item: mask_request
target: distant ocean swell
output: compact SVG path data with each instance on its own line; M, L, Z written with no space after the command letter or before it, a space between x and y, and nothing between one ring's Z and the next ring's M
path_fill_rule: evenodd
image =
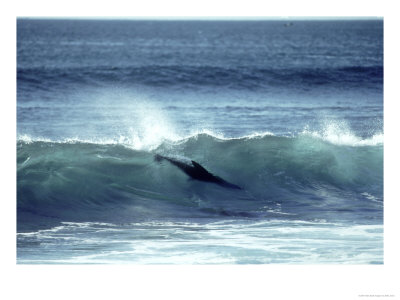
M198 134L177 142L165 141L153 150L139 150L117 143L98 143L79 141L44 141L21 139L17 141L18 223L21 229L32 220L47 219L62 221L88 221L131 222L162 217L265 217L308 220L319 219L340 219L353 218L355 214L371 218L380 218L383 201L383 141L376 137L350 145L333 143L311 134L300 135L296 137L282 137L267 135L229 139L223 139L207 134ZM233 190L210 183L191 180L180 170L167 162L158 162L153 158L156 153L170 156L178 159L195 160L212 173L242 187L241 191Z
M200 86L217 87L227 87L235 89L261 89L286 86L288 88L298 87L339 85L343 88L357 88L361 83L363 88L381 88L383 83L383 66L371 66L367 67L359 66L328 68L297 68L283 69L275 68L271 69L248 67L241 67L191 66L180 65L174 66L149 65L136 67L99 67L53 68L18 68L17 73L18 84L22 87L45 89L64 87L69 84L94 85L99 85L112 83L131 84L138 84L159 87L177 87L175 88Z

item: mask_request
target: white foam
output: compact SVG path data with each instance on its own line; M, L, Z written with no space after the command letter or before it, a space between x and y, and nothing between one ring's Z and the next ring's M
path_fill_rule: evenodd
M26 134L22 134L17 136L17 141L23 142L29 144L35 142L44 142L60 144L68 144L83 143L100 144L104 145L111 144L120 144L120 139L102 138L90 138L84 139L77 137L72 137L56 139L45 138L40 136L33 136Z
M33 137L29 135L25 134L21 134L17 136L17 140L28 144L34 142L52 142L51 139L46 138L42 137Z
M267 131L263 132L257 132L247 135L243 135L236 137L229 137L225 136L222 132L218 132L208 129L199 129L201 130L192 131L190 135L184 138L186 140L190 138L197 137L200 135L204 134L220 140L232 140L249 139L253 139L262 138L266 136L276 136L271 132Z
M320 131L312 131L307 128L304 129L302 133L304 135L311 136L315 138L321 139L336 145L355 146L370 146L383 145L384 141L384 137L383 133L378 133L369 138L364 139L355 135L344 121L340 122L334 121L325 122L323 129Z
M42 231L36 236L29 234L18 234L19 242L23 244L25 237L29 243L34 236L40 244L32 256L32 251L24 252L25 248L20 248L18 255L18 263L118 263L153 264L210 264L257 263L324 264L328 263L341 264L367 264L373 262L383 262L383 224L367 225L354 225L319 221L273 220L251 221L224 220L210 223L155 221L134 223L116 226L108 223L79 223L67 222L50 230ZM88 247L87 251L73 251L83 246ZM58 256L48 255L57 251Z
M154 150L165 142L174 144L178 144L186 142L190 139L206 135L222 141L248 139L260 139L269 136L276 136L271 132L267 131L254 133L235 137L229 137L220 132L207 128L200 128L192 131L188 134L182 134L181 130L177 130L173 122L167 118L159 108L150 106L147 104L140 108L137 108L135 114L130 117L130 121L125 120L125 127L129 129L123 134L116 135L115 137L91 137L87 138L73 137L62 138L54 140L43 137L35 137L25 134L18 135L18 140L26 143L30 143L38 141L42 142L65 143L81 143L104 144L120 144L135 150L141 150L150 151ZM370 146L383 145L384 141L384 136L382 132L376 133L371 137L363 139L352 132L347 123L343 121L325 121L321 130L312 130L307 127L301 132L301 135L310 136L314 138L320 139L336 145L355 146Z
M364 192L360 194L362 195L367 199L375 202L382 203L382 201L381 201L376 197L366 192Z

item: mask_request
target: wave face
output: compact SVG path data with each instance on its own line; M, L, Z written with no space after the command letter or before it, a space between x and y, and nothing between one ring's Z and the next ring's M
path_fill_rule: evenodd
M200 134L178 142L164 142L154 151L139 151L120 144L99 144L79 142L19 141L17 145L18 162L17 166L18 225L22 228L32 222L38 224L54 221L81 221L134 222L157 218L237 217L256 218L275 218L309 220L319 219L350 220L358 219L362 222L370 219L379 220L382 216L383 194L383 145L360 146L336 145L312 136L280 137L268 135L233 139L221 139L205 134ZM211 183L193 180L175 166L165 161L159 163L153 157L157 153L181 159L195 160L212 173L240 186L244 190L234 190Z

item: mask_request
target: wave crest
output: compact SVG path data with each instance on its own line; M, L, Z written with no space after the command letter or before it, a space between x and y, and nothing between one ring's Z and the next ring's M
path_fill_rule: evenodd
M81 140L69 140L65 142L34 141L25 136L17 143L17 192L18 222L41 223L36 218L46 218L50 220L75 221L129 222L156 217L204 217L223 216L227 217L328 218L330 210L342 207L352 212L368 213L367 206L381 209L383 188L383 148L374 146L362 147L336 145L318 138L300 135L296 137L282 137L266 134L236 138L223 138L205 133L201 133L173 142L163 142L154 150L137 150L118 142L88 143ZM155 154L174 156L196 161L213 174L244 189L233 190L211 183L192 180L177 167L167 162L156 162Z

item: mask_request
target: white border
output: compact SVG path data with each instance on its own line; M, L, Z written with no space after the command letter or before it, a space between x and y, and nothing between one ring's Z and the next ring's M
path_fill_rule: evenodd
M246 1L230 0L204 0L200 1L172 0L167 1L157 0L137 1L121 0L107 1L103 0L95 1L84 1L80 0L60 1L43 0L33 1L23 0L25 1L15 1L18 3L16 10L18 16L108 16L127 16L125 17L137 16L141 17L146 16L159 17L163 16L196 17L246 16L250 17L269 16L369 16L382 16L388 9L388 5L378 4L374 1L368 0L363 1L339 0L332 2L314 0L292 1L285 0L279 1L248 0Z
M2 175L2 211L1 226L2 262L1 266L3 299L162 299L170 297L176 299L361 299L360 294L394 294L396 300L400 295L398 280L399 248L396 242L399 210L397 193L398 163L398 106L398 62L399 48L396 42L399 25L397 14L398 9L394 1L272 1L219 1L215 0L193 1L156 1L152 0L142 1L27 1L9 2L3 9L1 25L2 49L2 69L1 73L2 95L1 125L2 133L1 155ZM15 209L15 153L16 115L15 26L16 16L128 16L140 17L147 16L197 16L321 16L383 16L385 27L385 229L385 262L383 266L291 266L283 265L241 266L38 266L16 266Z

